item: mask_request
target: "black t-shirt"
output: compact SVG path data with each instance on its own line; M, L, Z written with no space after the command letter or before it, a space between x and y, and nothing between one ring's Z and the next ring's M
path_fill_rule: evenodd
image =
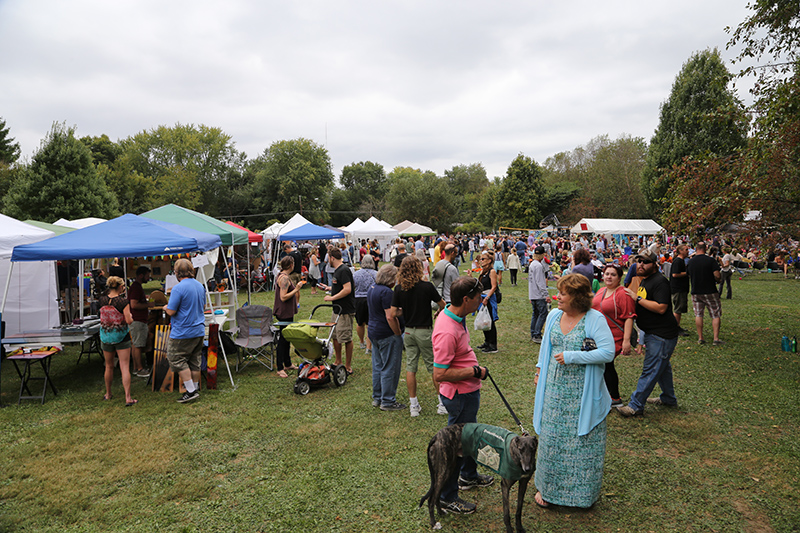
M635 310L637 315L636 323L639 328L649 334L653 334L666 339L671 339L678 336L679 328L672 311L672 307L670 285L667 279L660 273L656 273L642 280L638 290L637 295L645 299L654 301L660 304L667 303L667 310L663 315L647 310L638 301Z
M293 273L302 274L303 258L301 254L298 250L294 250L287 254L294 259L294 264Z
M442 298L431 282L421 280L408 291L403 290L400 284L395 285L392 306L403 309L403 316L406 327L425 328L432 328L433 326L431 302L439 302Z
M350 283L351 287L351 292L346 296L331 303L341 306L341 314L355 314L355 288L353 275L349 267L342 264L333 272L333 279L331 285L331 295L334 296L340 292L346 283Z
M393 265L398 268L399 268L403 260L408 254L405 252L402 253L398 253L394 259L393 261Z
M719 263L711 257L705 254L696 254L687 262L687 271L691 280L691 294L696 295L712 294L717 292L716 280L714 276L714 271L720 271Z
M672 262L670 273L671 276L670 281L670 285L672 293L680 293L678 292L688 293L690 289L689 276L673 277L674 274L678 274L686 272L686 264L683 258L679 257L675 257Z

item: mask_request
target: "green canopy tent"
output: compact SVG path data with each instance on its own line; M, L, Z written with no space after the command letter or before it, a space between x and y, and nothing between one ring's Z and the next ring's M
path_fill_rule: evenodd
M219 236L222 242L223 246L244 245L248 246L248 265L249 263L249 236L247 232L206 215L174 204L168 204L141 214L140 216L171 223ZM235 317L235 312L238 307L238 290L230 271L236 272L236 267L234 254L230 253L233 261L232 268L227 270L234 306L230 311L228 317L229 321L233 322L233 327L236 328ZM207 280L213 276L207 276ZM214 265L210 265L212 270Z
M24 223L44 229L53 232L57 235L60 235L71 232L75 230L75 228L66 227L33 220L25 220Z

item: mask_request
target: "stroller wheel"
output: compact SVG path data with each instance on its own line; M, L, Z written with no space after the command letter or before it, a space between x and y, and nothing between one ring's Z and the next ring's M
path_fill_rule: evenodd
M307 395L310 390L310 385L307 381L303 380L298 380L294 386L294 393L302 395Z
M336 365L332 370L332 375L335 386L340 387L346 383L347 379L347 373L346 369L344 365Z

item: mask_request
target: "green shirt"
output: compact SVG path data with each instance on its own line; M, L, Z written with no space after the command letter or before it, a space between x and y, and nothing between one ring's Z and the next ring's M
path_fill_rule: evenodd
M485 424L467 423L463 428L461 440L463 454L472 456L480 464L506 479L517 481L522 478L523 472L519 465L514 462L510 455L510 444L512 439L519 435L506 429Z

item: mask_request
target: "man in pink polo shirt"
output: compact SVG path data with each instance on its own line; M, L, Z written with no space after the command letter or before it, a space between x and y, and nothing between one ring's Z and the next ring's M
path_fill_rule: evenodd
M450 290L451 304L440 313L435 323L432 336L434 359L433 379L439 383L440 398L448 413L448 425L476 422L480 403L481 380L486 379L488 372L486 368L479 366L475 353L469 344L470 340L464 317L476 311L481 301L482 286L476 278L461 276L453 282ZM468 514L475 512L476 505L461 499L457 491L492 485L493 476L478 474L475 460L467 456L462 461L460 472L455 469L453 477L446 482L440 497L441 507L449 512Z

